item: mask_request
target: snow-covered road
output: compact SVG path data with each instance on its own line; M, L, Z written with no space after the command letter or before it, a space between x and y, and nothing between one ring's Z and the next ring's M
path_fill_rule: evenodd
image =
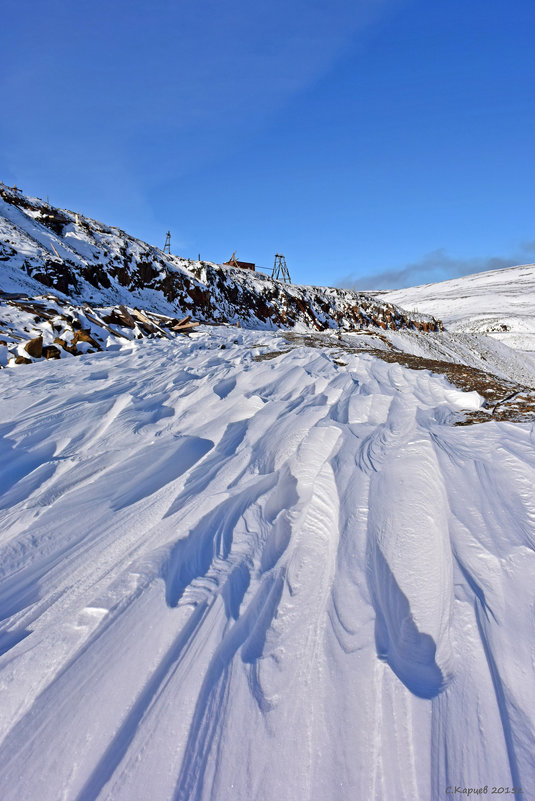
M535 797L534 577L535 573L535 429L529 424L493 423L455 428L452 419L475 402L434 374L407 370L370 356L290 346L276 334L217 329L188 340L131 342L118 351L0 372L0 655L0 780L3 801L406 801L448 798L448 786L522 788L525 801ZM274 358L254 360L262 352L288 350Z

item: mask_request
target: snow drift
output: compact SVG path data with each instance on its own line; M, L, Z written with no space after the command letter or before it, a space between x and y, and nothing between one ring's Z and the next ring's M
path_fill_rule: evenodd
M535 722L532 578L535 567L534 443L532 425L490 422L483 426L452 426L475 402L439 376L383 362L370 354L296 346L279 336L215 328L181 340L133 341L118 350L1 373L1 640L2 717L0 723L0 771L3 799L213 801L289 798L325 800L441 798L449 786L522 788L526 796L535 781L532 751Z

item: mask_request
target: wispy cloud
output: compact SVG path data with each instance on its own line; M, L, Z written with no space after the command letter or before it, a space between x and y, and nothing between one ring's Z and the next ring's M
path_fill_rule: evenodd
M340 278L336 284L340 287L365 290L395 289L440 281L481 272L503 268L530 262L535 260L535 241L526 241L520 245L516 254L507 257L501 256L466 258L457 258L452 256L443 248L435 250L425 255L421 260L409 263L400 268L368 273L361 275L352 272Z

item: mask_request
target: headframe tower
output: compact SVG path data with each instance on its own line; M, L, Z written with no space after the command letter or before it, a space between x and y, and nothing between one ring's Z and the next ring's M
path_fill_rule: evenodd
M275 259L273 268L272 273L272 278L289 284L291 283L290 275L287 266L285 258L283 254L275 254Z

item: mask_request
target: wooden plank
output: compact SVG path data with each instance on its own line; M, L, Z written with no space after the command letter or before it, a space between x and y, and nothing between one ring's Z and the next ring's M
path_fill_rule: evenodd
M127 326L134 328L136 323L132 315L129 311L126 306L120 304L117 308L120 313L119 317L121 314L127 322Z
M146 314L150 319L157 323L161 325L169 325L176 322L176 318L171 317L167 315L160 314L153 311L147 311Z
M171 330L176 331L183 331L191 329L196 327L200 325L200 323L198 322L188 322L190 323L182 324L178 324L174 326L173 325Z
M142 312L137 309L133 309L132 314L136 321L136 324L142 323L142 327L150 333L156 333L158 329L157 324L152 321Z
M95 325L103 328L113 335L117 337L122 338L128 340L128 337L112 328L107 324L100 320L99 320L88 312L86 312L85 315L87 319Z
M145 314L138 309L132 310L132 315L134 316L151 329L152 327L152 332L160 332L165 338L169 338L169 333L148 318Z
M33 303L24 301L8 300L7 304L34 315L40 315L44 319L50 320L58 314L57 312L51 313L47 311L44 307L38 303Z

